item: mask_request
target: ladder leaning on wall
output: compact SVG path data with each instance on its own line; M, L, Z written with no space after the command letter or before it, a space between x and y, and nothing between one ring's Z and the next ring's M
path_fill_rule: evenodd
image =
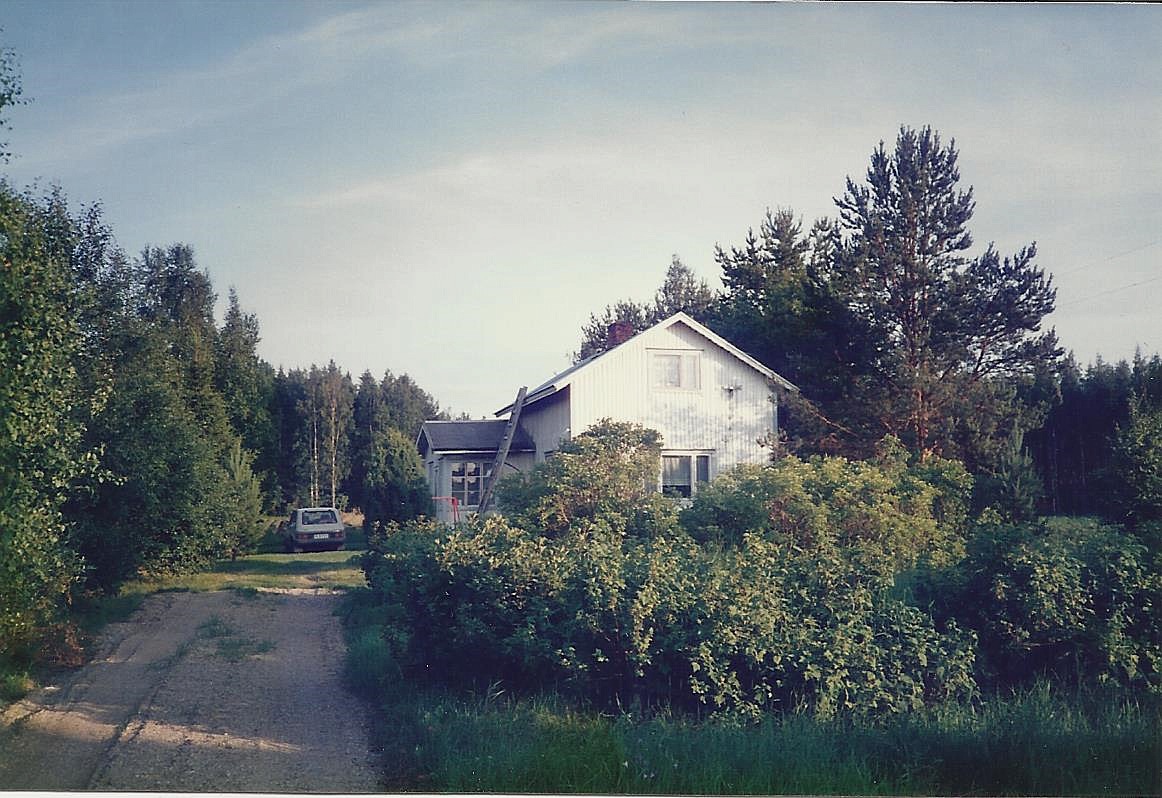
M477 513L482 515L486 512L492 496L494 486L500 477L502 468L506 461L517 427L527 390L527 386L522 386L518 392L507 424L504 431L502 441L479 503Z

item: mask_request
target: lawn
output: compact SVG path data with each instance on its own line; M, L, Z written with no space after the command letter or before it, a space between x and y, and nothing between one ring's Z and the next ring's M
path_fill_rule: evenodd
M121 595L145 594L166 590L183 590L204 591L238 589L298 589L311 588L344 590L365 585L364 575L359 563L360 553L349 550L330 552L315 552L295 554L256 554L218 562L206 571L165 577L157 580L139 580L126 584L121 590Z
M164 590L182 590L203 591L241 589L322 589L345 590L366 585L360 562L361 551L365 548L365 538L362 530L348 527L347 548L339 551L309 552L291 554L282 552L280 543L272 535L260 542L259 553L217 562L205 571L130 582L121 588L120 596L143 595Z

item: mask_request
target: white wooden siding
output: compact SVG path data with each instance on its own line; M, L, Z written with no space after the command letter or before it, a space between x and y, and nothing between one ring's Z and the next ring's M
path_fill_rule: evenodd
M650 330L604 356L576 374L570 388L570 427L575 435L602 418L636 422L661 432L666 450L699 451L714 450L711 476L740 463L765 463L770 453L757 442L774 430L775 407L766 377L684 324L677 323L663 329ZM700 355L700 377L698 390L652 388L651 384L650 351L698 351Z
M519 422L532 438L536 446L536 462L544 461L546 452L556 451L562 441L570 438L570 386L522 410Z

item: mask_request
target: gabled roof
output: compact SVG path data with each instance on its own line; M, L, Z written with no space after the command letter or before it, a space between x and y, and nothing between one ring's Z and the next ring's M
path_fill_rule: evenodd
M429 451L448 452L497 452L502 442L507 421L503 419L470 421L424 421L416 443L423 454ZM519 423L509 450L513 452L535 452L535 445L526 430Z
M549 396L563 389L573 382L579 373L583 371L591 364L633 341L644 336L649 336L660 330L666 329L678 323L683 324L787 390L797 392L799 388L685 313L678 312L616 346L588 358L559 373L527 393L525 401L526 406ZM511 403L495 412L498 417L512 411L513 404Z

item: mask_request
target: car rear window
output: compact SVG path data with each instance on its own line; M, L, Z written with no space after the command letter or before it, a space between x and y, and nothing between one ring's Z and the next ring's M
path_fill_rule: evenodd
M331 524L337 523L336 513L331 510L319 510L317 511L303 511L302 516L302 523L305 525Z

